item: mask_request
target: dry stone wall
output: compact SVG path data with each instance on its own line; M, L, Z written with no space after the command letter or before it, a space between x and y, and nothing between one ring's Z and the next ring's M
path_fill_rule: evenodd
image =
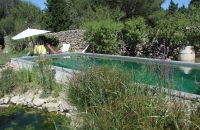
M166 57L164 58L168 58L172 60L178 60L178 58L179 50L180 46L166 47L164 47L163 43L161 44L157 43L159 42L156 42L152 43L141 43L136 45L135 50L131 50L133 55L130 56L134 56L150 58L158 58L164 56ZM77 52L81 52L85 47L87 43L84 41L83 32L85 32L85 30L70 30L66 31L62 31L54 33L49 33L45 35L53 35L57 37L58 37L60 43L69 43L72 50L73 51ZM119 49L119 54L123 55L127 55L125 54L127 52L125 45L122 45ZM200 48L195 48L196 55L199 56L200 54ZM165 55L164 53L165 51ZM128 55L130 54L126 54Z
M70 47L73 51L78 52L82 51L84 48L86 44L86 41L85 43L83 36L83 32L86 30L70 30L66 31L62 31L54 33L49 33L46 35L53 35L57 37L58 37L59 41L59 43L64 44L62 43L70 44Z

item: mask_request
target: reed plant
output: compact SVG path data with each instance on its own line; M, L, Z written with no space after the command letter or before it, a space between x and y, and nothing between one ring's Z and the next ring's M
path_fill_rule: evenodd
M82 124L82 129L98 129L102 130L117 129L146 129L150 130L161 129L167 129L176 130L184 129L188 130L193 129L200 129L200 122L198 121L200 118L199 107L193 107L194 103L191 101L187 101L167 95L160 89L156 89L150 90L145 83L137 83L132 80L135 75L117 67L99 66L101 67L93 66L88 69L84 69L80 72L73 72L72 76L69 81L68 86L67 95L70 102L77 107L79 111L81 116L84 120ZM165 74L160 80L165 79L167 83L169 81L166 77L170 76Z
M56 82L54 76L55 76L55 72L52 68L51 63L51 59L47 58L41 59L43 58L39 58L39 60L35 62L35 65L30 69L26 68L24 69L20 69L16 71L15 71L11 68L7 68L3 69L0 73L0 93L2 97L4 94L8 94L14 92L18 94L21 94L31 89L32 90L42 90L42 92L40 96L42 98L47 97L51 95L55 97L59 96L59 94L62 89L62 84Z

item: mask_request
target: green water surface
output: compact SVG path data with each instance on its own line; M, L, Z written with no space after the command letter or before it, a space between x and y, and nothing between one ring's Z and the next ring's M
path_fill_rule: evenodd
M98 66L105 65L112 67L115 67L123 69L129 72L133 72L134 76L133 81L151 85L161 86L167 88L169 88L185 92L196 94L200 95L200 85L194 83L196 79L196 81L200 81L200 70L198 69L192 69L189 73L189 74L184 73L184 71L178 67L173 66L169 66L170 63L161 61L161 65L150 63L142 63L126 61L115 60L96 58L92 58L76 56L72 56L69 58L53 58L52 63L55 66L77 70L79 70L90 67L90 66L94 65Z
M50 113L46 111L38 110L27 108L20 106L16 106L18 107L0 108L0 130L70 130L70 120L68 119L64 116L55 114L56 113Z

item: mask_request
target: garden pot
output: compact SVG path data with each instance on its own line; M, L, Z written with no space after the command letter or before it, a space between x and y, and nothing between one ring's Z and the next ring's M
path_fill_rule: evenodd
M182 46L181 48L180 46L179 55L179 60L182 61L191 62L195 61L195 54L194 47L192 46Z

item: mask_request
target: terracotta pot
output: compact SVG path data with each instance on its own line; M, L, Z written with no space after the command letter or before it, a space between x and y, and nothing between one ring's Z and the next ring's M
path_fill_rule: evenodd
M195 60L195 54L194 47L192 46L182 46L179 51L179 60L181 61L194 62Z

